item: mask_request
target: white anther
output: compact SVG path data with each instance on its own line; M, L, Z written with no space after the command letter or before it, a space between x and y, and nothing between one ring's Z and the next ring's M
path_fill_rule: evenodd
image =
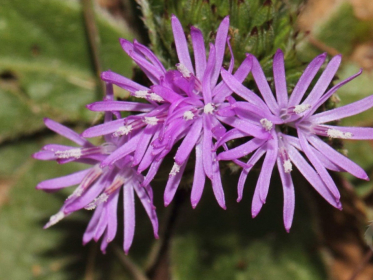
M212 114L215 109L212 103L209 103L205 105L204 108L204 113L207 114Z
M311 107L311 105L309 104L303 104L299 105L296 105L293 111L294 113L299 114L300 114L310 109Z
M261 119L260 122L261 124L265 130L270 131L273 127L273 123L267 119L265 118Z
M59 211L58 213L50 217L49 221L45 226L45 228L49 228L49 227L54 225L60 221L66 216L63 212L64 211Z
M290 173L292 170L292 164L290 160L285 160L283 164L284 169L285 173Z
M151 125L156 125L158 123L159 119L156 117L144 117L144 120L143 120L146 124Z
M148 94L148 91L144 90L139 90L135 92L134 95L135 97L140 98L146 98Z
M57 151L55 152L55 156L60 159L64 159L73 158L79 159L82 155L81 149L79 148L74 148L76 149L72 149L63 151Z
M109 197L109 195L104 192L105 193L103 193L93 201L86 206L85 209L88 210L93 210L99 205L102 203L106 202Z
M181 63L177 63L179 64L176 64L176 66L178 70L183 76L183 77L188 78L191 76L191 72L186 68L186 66Z
M149 98L150 100L158 102L163 102L164 100L162 97L157 94L153 93L150 93Z
M175 162L173 166L169 175L171 176L175 176L180 170L180 166Z
M336 138L349 139L353 136L352 133L348 132L343 132L339 130L335 129L328 129L327 131L327 135L332 138Z
M132 130L132 125L125 125L127 126L123 126L117 129L113 134L114 137L118 137L124 135L128 135Z
M185 111L183 115L183 118L186 120L191 120L195 117L194 116L193 112L189 111Z

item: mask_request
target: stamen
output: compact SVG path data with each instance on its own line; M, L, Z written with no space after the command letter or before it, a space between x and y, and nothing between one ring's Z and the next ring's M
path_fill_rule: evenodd
M82 152L80 148L74 148L76 149L72 149L63 151L57 151L55 152L55 156L60 159L64 159L73 158L79 159L82 155Z
M149 98L150 100L158 102L164 102L164 99L160 96L159 95L154 93L150 93Z
M260 122L261 124L265 130L270 131L273 127L273 123L267 119L265 118L261 119Z
M311 105L309 104L302 104L300 105L296 105L294 109L293 110L294 113L299 114L300 114L310 109L311 107Z
M148 91L144 90L138 90L140 91L136 91L134 94L135 97L140 98L146 98L148 94Z
M191 72L186 68L186 66L181 63L177 63L179 64L176 64L176 66L178 70L183 76L185 78L189 78L191 76Z
M211 114L213 113L215 109L212 103L209 103L205 105L204 108L204 113L207 114Z
M292 164L290 160L288 159L284 161L283 165L285 173L290 173L292 170Z
M44 227L44 228L48 228L54 225L60 221L66 216L63 212L64 211L60 211L54 215L50 217L49 221Z
M173 166L169 175L171 176L175 176L180 170L180 167L182 167L175 162Z
M186 120L191 120L195 117L194 116L193 112L189 111L185 111L183 115L183 118Z
M109 195L108 194L104 192L105 193L103 193L93 201L83 208L85 208L87 210L93 210L100 204L106 202L109 197Z
M159 119L156 117L144 117L144 120L143 120L146 124L151 125L156 125L158 123Z
M119 137L123 135L128 135L132 130L132 125L125 125L127 126L123 126L116 130L113 134L114 137Z
M331 138L336 138L349 139L353 136L352 133L348 132L343 132L339 130L335 129L328 129L327 132L327 136L329 136Z

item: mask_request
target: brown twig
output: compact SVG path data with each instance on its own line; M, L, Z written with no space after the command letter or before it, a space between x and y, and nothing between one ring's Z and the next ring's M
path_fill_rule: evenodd
M97 83L99 84L100 90L104 95L105 91L105 86L104 82L100 79L100 75L102 71L102 66L100 58L100 53L99 49L100 43L100 39L98 29L96 23L92 0L82 0L82 5L85 24L88 36L94 67L96 73Z
M117 246L113 246L114 250L114 251L117 256L122 262L122 263L126 269L130 272L133 277L134 280L149 280L149 279L143 272L129 257L124 254L122 249L121 248Z
M365 255L363 260L362 262L356 269L352 275L350 279L351 280L356 280L359 273L366 267L373 255L373 251L370 249Z
M309 42L316 47L321 50L324 51L333 56L340 54L340 52L336 49L327 45L324 43L315 38L313 35L309 34L307 38L308 38Z

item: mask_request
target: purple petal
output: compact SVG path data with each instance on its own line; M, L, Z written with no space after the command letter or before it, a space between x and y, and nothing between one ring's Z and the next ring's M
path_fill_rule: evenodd
M340 209L341 207L340 201L335 198L328 189L320 178L319 176L295 148L289 145L288 145L287 149L291 160L298 169L307 180L320 195L333 206Z
M260 139L264 139L266 140L271 138L271 135L260 126L259 125L255 125L244 120L236 118L237 117L225 117L217 116L217 117L220 121L229 125L247 134Z
M37 152L32 155L33 158L39 160L53 160L57 159L57 158L54 151L42 150L38 152Z
M103 238L105 238L107 242L111 242L115 237L117 230L117 223L118 225L117 218L117 213L118 203L120 188L119 188L112 194L111 194L105 206L107 209L106 215L106 219L108 220L106 236Z
M234 128L230 130L225 134L216 142L214 150L216 150L225 143L231 140L239 138L245 137L249 136L247 134L235 128Z
M194 74L193 66L192 65L187 42L181 23L175 15L172 15L171 21L173 34L175 42L176 49L179 60L179 62L185 66L189 71L190 72Z
M278 49L274 57L273 62L273 73L276 92L277 102L280 108L284 108L287 107L288 103L288 96L286 82L285 68L284 61L284 55L280 48Z
M141 52L150 62L164 73L166 73L166 70L163 65L157 57L150 49L134 40L134 46L135 50Z
M193 208L195 208L199 202L201 198L205 183L205 176L203 164L202 146L201 142L196 145L195 149L196 153L196 158L193 183L191 194L191 203Z
M337 55L332 58L326 67L324 71L318 80L316 84L312 90L303 103L304 104L309 104L312 106L318 101L323 94L329 85L332 80L338 69L342 59L341 55Z
M200 80L202 80L206 67L206 55L204 41L202 32L198 29L193 26L191 28L191 33L190 31L191 36L194 54L195 61L196 77Z
M107 227L108 221L106 217L107 215L107 208L105 204L104 207L100 217L100 219L96 227L95 233L94 236L94 240L97 242L101 237L104 233Z
M123 189L123 196L124 218L124 239L123 248L126 254L128 254L128 252L132 244L135 228L135 209L134 190L131 185L126 185Z
M223 190L220 172L219 164L217 160L214 160L213 162L212 181L212 186L215 197L220 207L226 210L225 199L224 191ZM216 158L216 155L214 155L214 158Z
M87 140L82 137L77 133L63 125L56 122L50 119L46 118L44 120L45 125L51 130L72 141L76 143L81 146L86 146L84 145L93 146Z
M151 89L152 91L162 97L162 98L170 103L172 103L177 102L182 100L182 97L172 90L167 88L163 86L157 85L155 85L151 87Z
M220 153L217 158L219 160L229 160L238 159L247 155L251 153L264 144L267 140L264 140L255 138L239 146L229 150Z
M292 179L290 173L285 173L280 158L277 158L277 165L282 183L284 200L283 212L283 216L284 224L286 231L289 232L292 225L294 213L295 203L295 198L294 187Z
M268 112L267 106L265 104L256 94L247 88L242 85L237 79L228 72L222 68L221 73L222 77L224 81L228 86L231 90L244 99L250 102L251 103L256 105L261 108L265 111Z
M110 122L94 126L87 129L82 133L82 136L89 138L105 135L113 133L119 129L119 128L124 126L125 119L117 119L119 120L114 120Z
M262 169L259 176L256 189L257 188L259 187L259 191L260 199L265 203L269 188L271 176L272 171L276 162L278 155L278 146L277 137L274 137L273 140L268 141L267 144L267 150L262 167Z
M156 126L151 125L147 125L142 134L138 142L137 143L137 147L135 151L133 162L133 166L135 166L139 164L143 157L149 145L149 143L154 135L159 126L155 125Z
M361 179L365 180L369 180L369 178L366 173L362 168L352 161L346 157L336 151L316 136L312 135L308 135L308 141L318 150L331 161L354 176Z
M347 105L337 108L316 114L310 117L308 121L315 123L324 123L341 119L351 116L356 115L369 109L373 107L373 95L371 95L363 99L348 105Z
M152 224L153 229L155 238L158 238L158 221L155 209L155 207L152 202L151 198L150 198L145 190L145 188L139 184L137 184L133 182L130 182L134 185L132 187L134 188L150 220Z
M143 86L129 79L111 71L106 71L101 73L101 78L103 81L111 83L116 85L129 91L133 93L137 91L149 91L149 88Z
M138 133L127 142L109 155L106 159L101 162L101 167L110 166L114 164L115 162L129 154L136 150L138 141L139 141L142 134L143 133Z
M186 166L187 164L187 160L178 168L180 168L178 172L174 175L170 175L169 179L168 179L164 194L164 204L166 208L169 204L170 204L173 199L177 189L179 185Z
M156 174L162 162L162 160L158 160L160 161L155 161L151 164L147 174L144 179L143 184L145 186L149 185L151 181L152 181Z
M204 169L206 176L212 179L212 158L211 154L212 150L212 138L211 127L211 123L207 115L203 115L203 128L202 147L203 163Z
M210 43L210 51L205 71L202 82L202 88L203 96L205 104L207 104L211 102L212 94L211 90L212 82L211 77L215 64L216 58L215 54L216 54L214 45Z
M350 133L353 135L347 139L359 140L369 140L373 139L373 128L367 127L348 127L334 126L324 125L322 126L331 129L333 129L341 131L344 133Z
M105 205L101 204L96 208L92 217L83 236L83 243L84 245L88 243L91 239L92 240L96 231L97 226L101 216L104 206Z
M202 126L202 118L198 118L191 127L189 131L183 141L180 145L178 149L174 158L176 163L180 165L186 161L186 160L189 156L198 139L200 138Z
M215 67L211 78L211 86L213 87L216 85L222 65L224 57L225 49L229 27L229 16L226 16L222 21L217 31L215 43L216 57Z
M253 63L252 74L260 92L267 105L273 114L277 115L279 111L279 108L277 103L269 86L263 71L258 61L254 55L253 57Z
M293 91L290 97L289 103L289 107L298 105L302 99L307 89L316 75L320 68L324 62L326 57L326 53L323 53L312 60L310 64L309 64L300 78Z
M354 75L344 80L336 85L332 88L320 98L316 100L315 101L310 110L308 110L303 118L307 118L311 115L323 104L341 87L345 84L352 80L358 76L362 73L362 72L361 68L360 71ZM307 105L306 101L303 103Z
M251 157L247 163L247 165L252 166L246 169L243 169L240 175L240 176L237 189L238 191L238 195L237 202L241 201L243 196L243 192L246 179L251 169L256 163L263 155L266 152L265 147L260 147Z
M47 180L40 182L36 187L36 189L51 190L58 190L67 187L75 185L80 184L83 179L87 173L92 169L90 168L88 169L77 172L64 176Z
M144 112L148 112L154 108L154 105L150 104L143 103L137 102L115 101L98 101L100 102L96 102L89 104L86 106L89 110L94 111L133 111Z
M339 191L333 180L321 162L318 158L313 152L304 135L301 130L298 129L297 131L300 142L301 147L305 154L316 170L320 177L323 181L329 190L337 200L340 200L340 196Z

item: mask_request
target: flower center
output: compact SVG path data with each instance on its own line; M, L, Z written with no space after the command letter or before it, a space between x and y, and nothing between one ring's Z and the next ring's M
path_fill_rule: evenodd
M267 119L265 118L264 118L260 120L260 122L263 127L266 131L270 131L273 127L273 123Z
M213 104L211 103L209 103L205 105L204 108L204 113L207 114L212 114L214 112L215 108Z

